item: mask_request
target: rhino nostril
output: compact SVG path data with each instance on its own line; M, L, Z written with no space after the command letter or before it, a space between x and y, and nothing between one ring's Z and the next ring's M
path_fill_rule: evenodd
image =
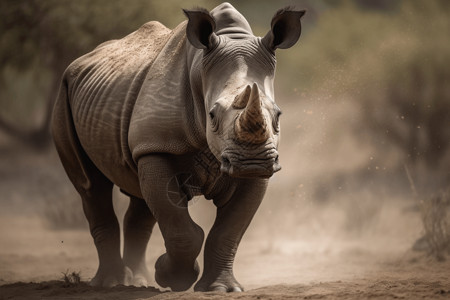
M231 163L229 159L227 157L223 156L222 157L222 162L223 166L227 167L231 165Z
M279 158L278 154L275 158L275 163L278 163L279 162Z

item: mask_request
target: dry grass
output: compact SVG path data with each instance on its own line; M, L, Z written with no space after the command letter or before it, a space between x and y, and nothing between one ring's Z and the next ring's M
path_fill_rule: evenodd
M405 164L404 166L413 196L416 200L420 199L418 206L421 214L424 232L425 232L423 237L417 241L413 248L417 247L416 250L424 250L439 261L443 261L446 259L446 255L450 255L450 188L446 192L442 191L429 197L420 197L408 166ZM426 241L425 247L416 245L422 241Z
M63 276L62 279L64 283L64 287L67 287L79 285L81 282L81 278L80 273L82 272L74 272L76 271L69 272L69 270L65 271L67 272L62 272Z
M450 207L450 196L449 192L442 192L425 200L421 201L420 206L422 219L425 232L425 239L428 245L428 250L430 255L434 256L437 260L441 261L445 260L446 255L450 254L450 213L448 212Z

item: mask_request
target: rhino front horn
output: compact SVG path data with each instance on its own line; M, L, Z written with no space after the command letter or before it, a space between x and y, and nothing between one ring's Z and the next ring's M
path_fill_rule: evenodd
M263 143L265 141L269 138L269 134L267 130L267 124L264 117L261 104L262 105L257 84L255 82L252 87L248 86L246 88L235 100L232 107L239 108L245 108L237 119L235 125L235 131L237 139L242 142L257 144ZM245 106L242 104L245 103Z

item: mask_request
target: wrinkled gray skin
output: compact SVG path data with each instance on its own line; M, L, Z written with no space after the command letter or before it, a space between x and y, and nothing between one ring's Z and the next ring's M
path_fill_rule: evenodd
M155 266L155 278L158 284L176 291L187 290L198 280L199 270L196 259L204 241L204 232L190 217L186 206L193 196L202 194L217 206L216 220L206 240L203 275L193 288L198 291L243 291L233 274L233 262L240 241L264 195L269 177L278 170L279 110L274 101L273 84L275 65L274 49L291 47L298 40L301 30L300 19L304 11L280 10L273 19L271 29L264 38L255 37L246 19L227 2L208 12L204 10L184 11L189 20L171 31L158 22L149 22L133 33L121 39L105 43L72 63L65 72L55 107L52 127L55 143L66 172L82 199L83 206L99 256L99 269L90 283L95 286L112 286L118 284L146 285L150 277L145 261L146 249L154 223L158 223L165 241L166 253L159 257ZM119 225L112 206L112 185L117 185L131 200L124 222L124 252L121 258Z

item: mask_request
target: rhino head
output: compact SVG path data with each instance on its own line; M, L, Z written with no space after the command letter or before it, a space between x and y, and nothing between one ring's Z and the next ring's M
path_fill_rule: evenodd
M202 93L204 99L206 119L206 137L209 148L221 164L221 172L233 177L261 177L268 178L281 169L278 159L278 145L280 137L279 119L281 111L275 102L273 85L276 61L275 54L276 48L285 49L294 45L300 37L301 31L300 19L305 12L287 8L278 11L272 19L271 29L263 38L254 36L248 23L242 15L226 2L210 12L202 9L191 11L185 10L188 20L186 31L187 38L193 47L203 50L199 63Z

